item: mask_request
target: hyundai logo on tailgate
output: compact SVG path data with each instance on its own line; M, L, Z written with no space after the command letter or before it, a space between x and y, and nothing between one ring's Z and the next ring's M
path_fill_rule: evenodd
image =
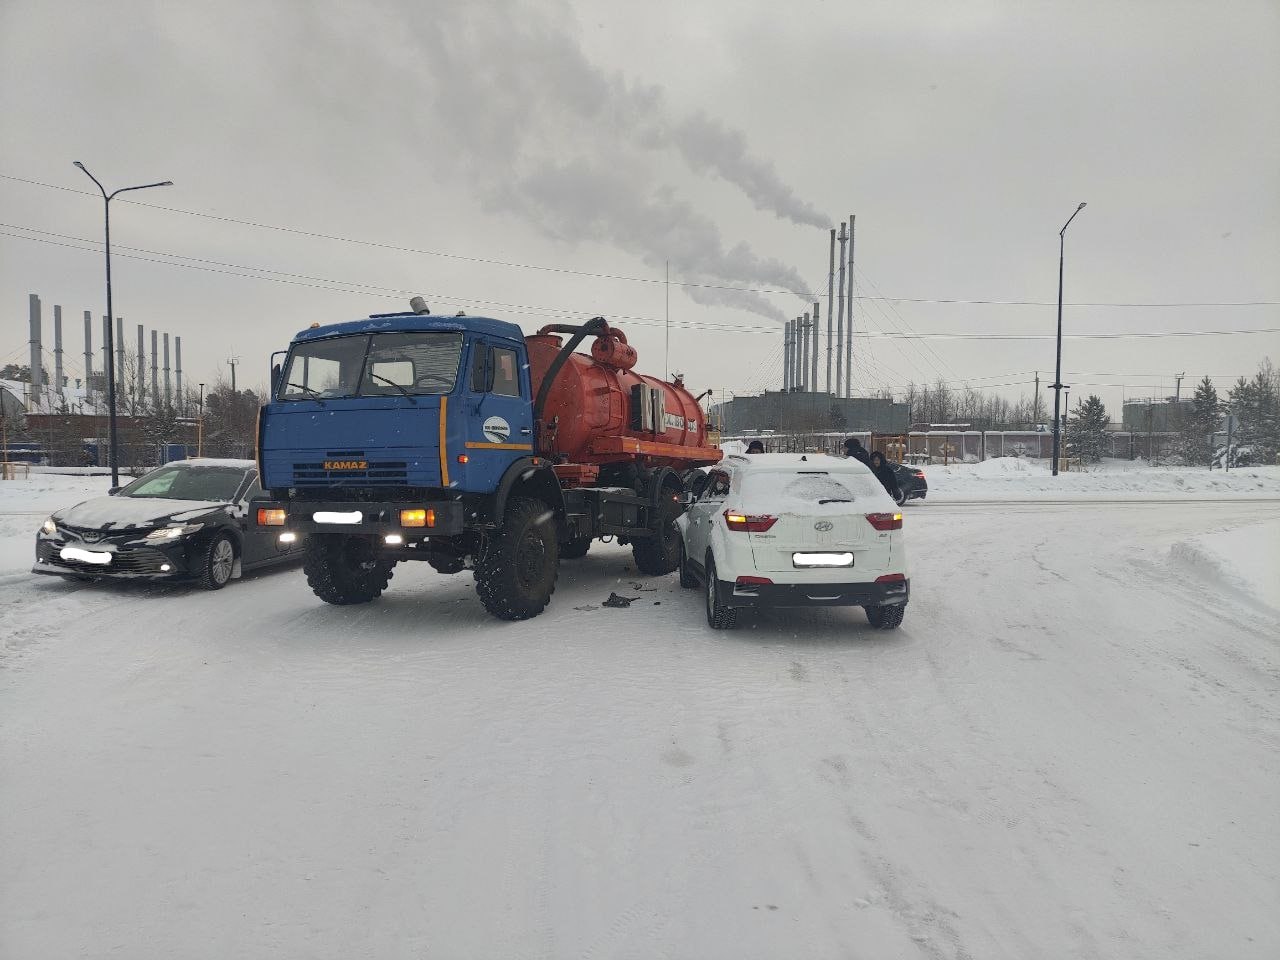
M831 522L823 520L814 524L814 529L819 532L827 532L833 529L833 525Z

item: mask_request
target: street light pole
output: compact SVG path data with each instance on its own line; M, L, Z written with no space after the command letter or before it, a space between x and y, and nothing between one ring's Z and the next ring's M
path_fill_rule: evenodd
M1060 231L1060 254L1057 317L1055 380L1051 387L1055 392L1052 453L1052 475L1057 476L1059 472L1060 440L1061 431L1060 422L1062 392L1063 386L1061 382L1062 342L1062 319L1065 231L1081 210L1085 208L1086 202L1081 202Z
M120 193L136 190L173 185L171 181L152 183L117 189L109 194L103 186L80 161L74 161L74 165L87 175L99 189L104 200L107 318L105 343L106 353L106 372L108 392L109 422L109 456L113 488L119 485L119 468L116 402L113 323L114 319L112 297L110 233L110 201Z
M197 458L202 457L203 439L204 409L204 389L205 385L202 381L199 385L199 410L198 429Z

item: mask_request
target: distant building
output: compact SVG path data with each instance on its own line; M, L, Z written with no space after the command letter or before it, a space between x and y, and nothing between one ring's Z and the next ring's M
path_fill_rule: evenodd
M858 432L873 431L880 434L906 432L909 424L909 405L880 398L840 398L828 393L768 391L758 396L739 397L711 407L711 422L727 434L754 433L769 431L802 432L820 432L839 431Z
M1189 399L1166 398L1161 400L1154 399L1144 400L1128 400L1123 404L1122 430L1143 433L1180 432L1193 408L1193 402Z

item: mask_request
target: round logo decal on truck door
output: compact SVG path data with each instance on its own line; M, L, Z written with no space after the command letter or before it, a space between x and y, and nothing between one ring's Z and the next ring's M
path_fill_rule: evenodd
M509 441L511 431L509 423L501 417L495 416L487 419L481 427L486 440L493 443L505 443Z

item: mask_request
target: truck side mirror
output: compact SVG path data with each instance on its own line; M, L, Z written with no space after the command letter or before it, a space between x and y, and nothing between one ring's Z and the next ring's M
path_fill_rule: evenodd
M282 370L281 365L278 362L271 367L271 398L277 396Z

